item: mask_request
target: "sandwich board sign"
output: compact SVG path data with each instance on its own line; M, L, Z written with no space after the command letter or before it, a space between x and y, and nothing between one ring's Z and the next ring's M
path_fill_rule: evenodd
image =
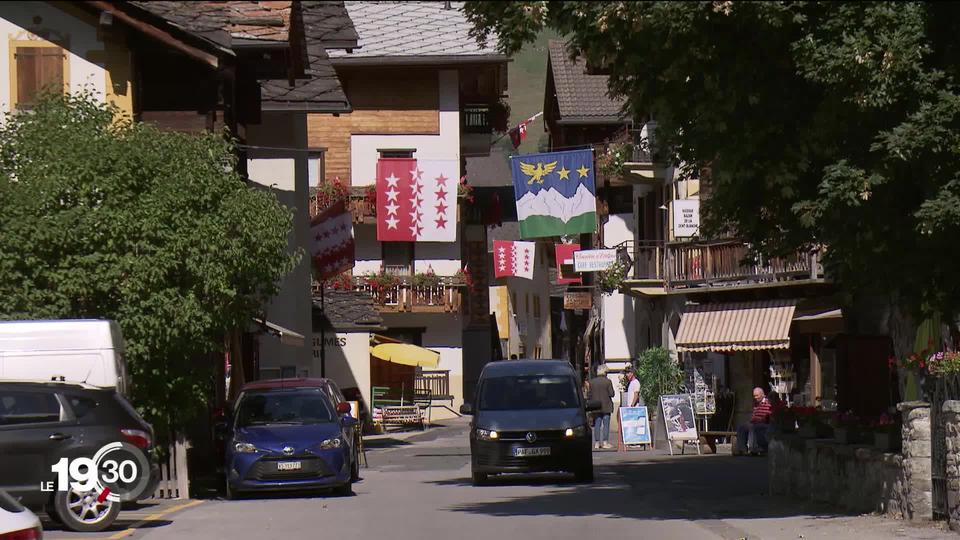
M647 407L643 406L635 407L619 407L619 422L621 434L621 438L623 445L628 447L632 445L647 445L652 444L652 437L650 427Z
M697 444L698 455L700 451L699 440L693 409L693 398L688 394L660 395L661 406L669 449L673 456L673 442L679 442L683 445L690 441Z

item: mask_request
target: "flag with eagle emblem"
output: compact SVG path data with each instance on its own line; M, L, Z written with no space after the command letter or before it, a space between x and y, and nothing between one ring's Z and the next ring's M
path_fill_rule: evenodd
M596 226L596 191L592 149L513 156L511 162L518 218L522 238L529 238L570 235L595 232Z

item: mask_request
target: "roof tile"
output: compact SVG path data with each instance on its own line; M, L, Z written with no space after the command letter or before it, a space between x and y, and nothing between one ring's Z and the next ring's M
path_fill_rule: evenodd
M604 121L618 120L624 117L622 110L625 103L624 99L612 99L608 93L608 77L604 75L590 75L586 73L586 64L581 58L571 62L564 41L550 40L548 47L552 72L561 119L577 118Z
M495 55L496 40L489 40L486 47L480 47L474 38L470 37L469 32L472 27L463 14L463 2L450 2L450 9L445 8L445 2L420 1L416 2L364 1L347 1L345 5L360 37L360 48L352 53L344 51L330 51L331 58L346 57L422 56L481 55Z

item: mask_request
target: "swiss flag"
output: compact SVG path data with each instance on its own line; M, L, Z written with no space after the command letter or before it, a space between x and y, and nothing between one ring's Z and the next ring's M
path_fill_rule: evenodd
M383 158L378 161L376 190L377 194L377 241L406 241L455 242L457 230L457 195L459 172L459 162L455 160L422 160L407 158Z
M339 274L345 270L353 267L355 263L355 243L353 235L352 218L351 213L347 210L345 201L339 201L316 215L311 222L311 254L316 277L320 282Z
M494 240L494 266L496 278L514 276L532 280L535 261L535 242L510 241Z
M582 278L578 276L572 277L569 273L573 271L574 258L573 253L580 250L580 244L556 244L555 249L558 273L557 280L557 284L582 284Z

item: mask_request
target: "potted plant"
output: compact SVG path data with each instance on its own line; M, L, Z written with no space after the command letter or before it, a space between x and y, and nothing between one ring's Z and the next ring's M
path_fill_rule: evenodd
M381 292L387 289L395 286L400 283L400 279L398 276L388 273L382 269L376 273L368 273L365 277L367 284L375 291Z
M615 178L622 175L627 158L632 154L633 146L631 142L614 142L607 145L606 150L597 157L597 167L600 173L609 178Z
M863 424L862 419L851 411L839 412L834 415L834 440L841 444L853 444L861 441L864 437L862 428Z
M325 285L334 290L353 290L353 284L352 277L348 273L344 272L326 281Z
M322 211L339 202L349 200L349 187L344 184L339 177L335 177L332 181L328 180L320 183L317 187L314 194L314 202L316 206L316 213L321 213Z
M626 264L622 261L617 261L605 271L598 272L597 280L596 282L602 293L608 295L618 291L621 285L626 277L628 268Z
M417 273L413 276L412 281L413 286L418 287L436 287L440 282L440 278L435 273L432 268L429 268L427 272L423 273Z
M894 452L900 449L901 445L901 426L896 416L891 415L884 413L871 424L874 446L878 449L885 452Z

